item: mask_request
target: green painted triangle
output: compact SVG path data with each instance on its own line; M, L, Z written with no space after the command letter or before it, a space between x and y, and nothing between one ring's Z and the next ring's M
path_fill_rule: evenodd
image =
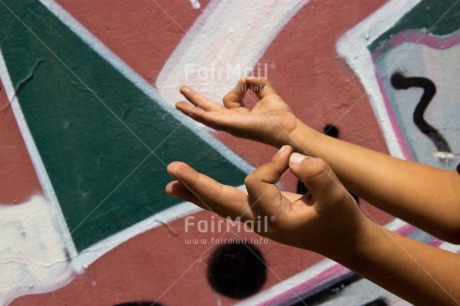
M157 103L135 86L64 25L39 2L30 0L0 0L0 41L1 49L24 115L57 196L76 247L80 251L138 222L179 202L165 194L164 187L170 179L164 166L175 159L184 161L224 183L236 186L242 183L245 175L242 171L167 112Z

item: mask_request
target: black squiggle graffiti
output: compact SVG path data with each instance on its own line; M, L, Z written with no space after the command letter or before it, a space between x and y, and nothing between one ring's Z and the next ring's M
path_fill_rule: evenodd
M424 92L419 102L416 107L413 116L413 120L420 131L429 137L439 151L451 153L451 150L449 145L445 138L432 126L424 119L424 113L429 104L432 100L436 93L436 86L430 79L419 77L406 77L399 72L392 74L391 81L393 88L398 90L403 89L405 90L414 87L422 88Z

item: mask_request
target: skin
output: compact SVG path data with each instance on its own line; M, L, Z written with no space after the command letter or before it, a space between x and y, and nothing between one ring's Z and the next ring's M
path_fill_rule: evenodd
M447 171L395 158L326 136L312 129L297 119L287 104L281 99L268 81L262 78L243 78L235 88L223 98L224 105L209 100L187 87L180 88L188 102L178 102L176 107L185 114L198 121L213 128L226 131L234 135L258 141L281 148L268 163L263 165L247 176L245 182L247 193L232 187L223 185L180 162L173 162L168 167L168 173L176 180L166 185L166 191L169 195L183 199L225 217L235 218L241 215L243 221L265 216L276 216L276 222L270 225L268 232L258 233L278 242L316 252L335 260L390 291L417 305L460 305L460 273L451 273L460 269L460 256L395 234L372 222L365 217L347 191L345 187L374 205L441 238L454 243L460 242L460 177L456 171ZM300 179L310 191L305 196L282 192L274 185L287 169ZM253 91L260 100L252 109L246 108L242 101L247 91Z

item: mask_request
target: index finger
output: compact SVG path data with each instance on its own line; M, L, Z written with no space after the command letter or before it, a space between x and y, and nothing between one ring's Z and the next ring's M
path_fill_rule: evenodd
M180 88L180 90L181 94L190 102L194 105L199 107L207 111L216 111L222 108L223 106L216 102L210 100L195 91L189 86L184 86Z
M231 217L233 220L240 216L242 221L249 220L253 220L251 210L250 210L246 193L236 188L221 184L211 178L196 171L191 167L184 163L180 162L173 162L168 166L167 171L171 175L184 187L191 193L177 192L178 196L184 195L183 200L190 200L194 203L203 208L214 212L224 217ZM174 196L173 185L170 185L167 190Z

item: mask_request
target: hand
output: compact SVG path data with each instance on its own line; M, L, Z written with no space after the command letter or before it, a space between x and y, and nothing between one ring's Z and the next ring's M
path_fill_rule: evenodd
M176 104L177 109L194 119L212 128L228 132L236 136L250 139L262 142L278 147L288 143L291 134L296 128L298 123L296 118L287 104L278 96L268 80L261 78L242 78L234 89L223 97L224 106L216 102L210 100L199 94L189 87L182 87L180 91L192 104L182 101ZM242 101L245 95L247 90L251 90L257 95L260 100L251 110L245 107Z
M223 185L208 177L197 172L186 164L179 162L173 162L168 167L168 173L177 180L166 185L166 192L170 195L193 203L205 209L215 212L224 217L230 217L234 219L241 217L241 221L254 220L266 217L276 217L276 222L268 222L270 227L257 233L279 242L297 247L311 250L332 258L356 251L365 243L367 219L363 216L356 203L337 178L330 167L321 159L309 157L294 152L290 146L284 146L274 155L269 163L263 165L247 176L245 182L247 193L230 186ZM309 193L302 195L281 192L275 184L288 168L308 187Z

